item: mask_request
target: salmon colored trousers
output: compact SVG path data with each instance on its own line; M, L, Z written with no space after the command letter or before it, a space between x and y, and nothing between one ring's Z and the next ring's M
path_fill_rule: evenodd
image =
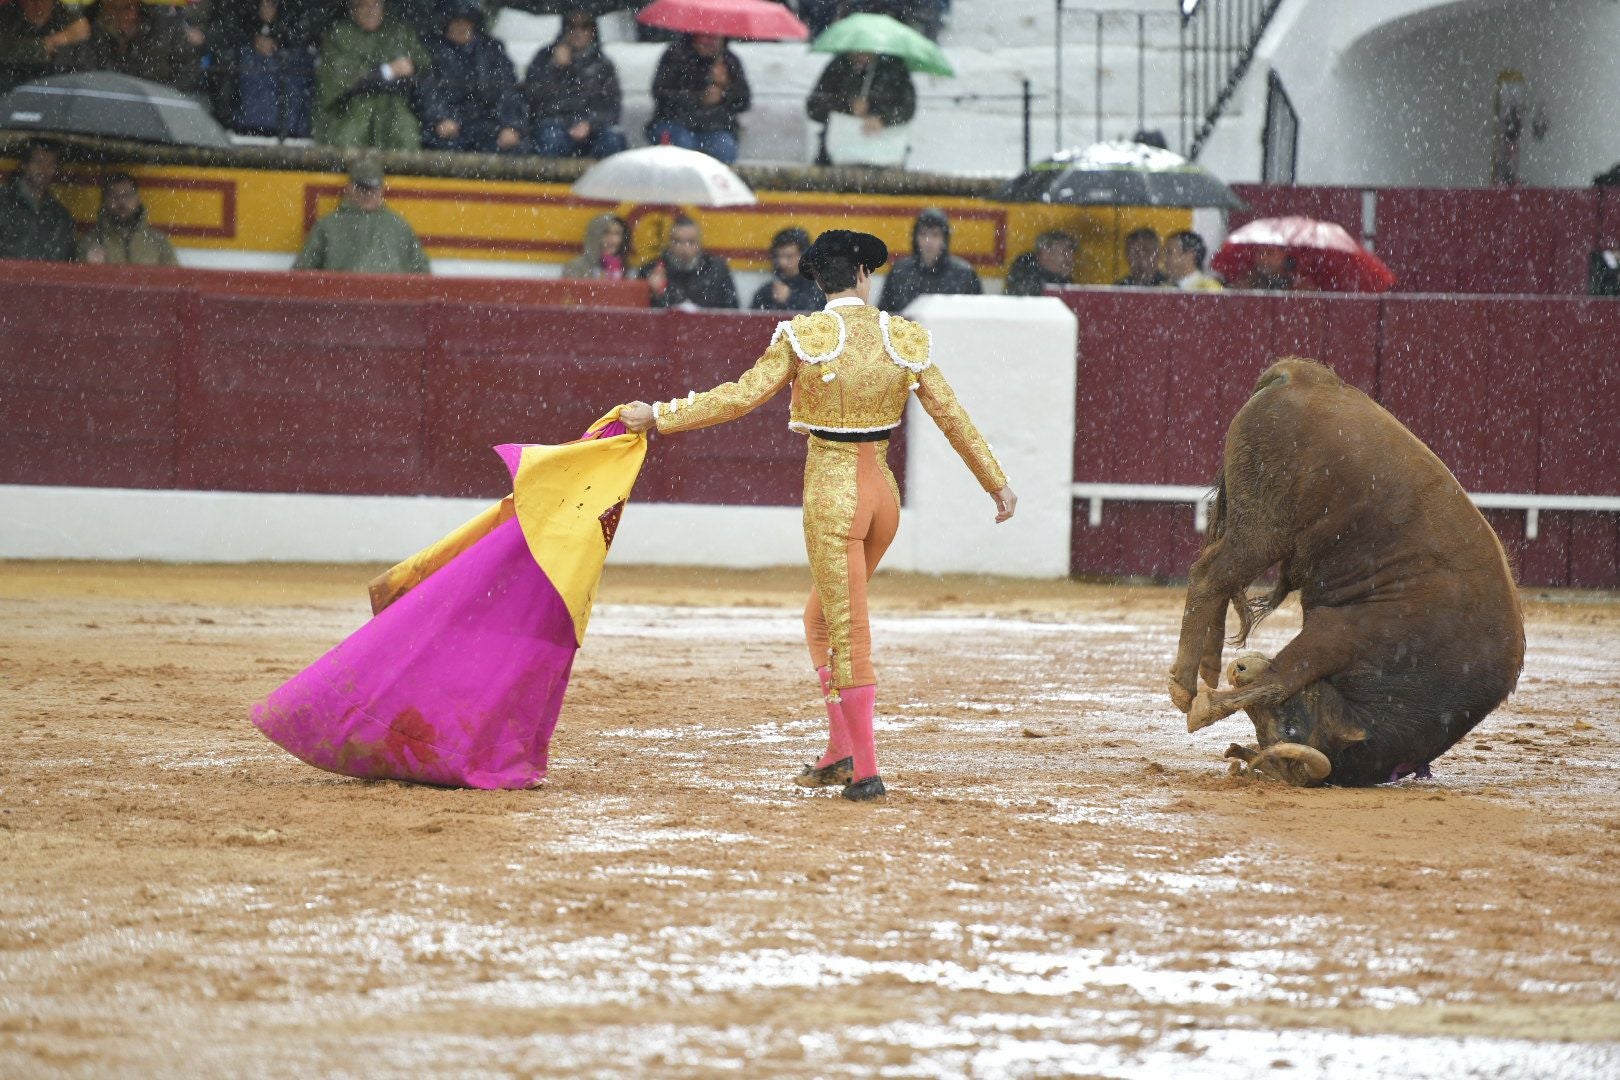
M808 440L804 493L804 524L807 549L814 585L805 609L804 624L813 667L830 666L833 684L837 689L875 684L866 585L895 536L899 522L899 493L886 459L888 441L851 443L827 440L811 435Z

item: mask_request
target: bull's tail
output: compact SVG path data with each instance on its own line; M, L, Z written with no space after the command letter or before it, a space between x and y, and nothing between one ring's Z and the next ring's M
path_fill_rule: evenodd
M1242 647L1251 633L1264 619L1281 605L1293 588L1288 572L1288 565L1284 561L1279 570L1279 578L1275 587L1268 593L1250 593L1245 585L1229 597L1229 601L1240 622L1236 633L1228 639L1228 643L1236 647ZM1226 533L1227 498L1224 470L1214 485L1211 513L1206 538L1208 546L1218 542Z

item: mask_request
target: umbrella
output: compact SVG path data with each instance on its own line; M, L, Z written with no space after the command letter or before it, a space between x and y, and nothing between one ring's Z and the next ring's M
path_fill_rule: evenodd
M758 201L745 183L726 165L705 154L672 146L658 145L625 151L603 159L587 169L573 185L572 193L582 198L614 202L630 202L717 207L752 205Z
M643 24L686 33L719 35L724 37L763 40L806 40L809 36L808 28L785 7L770 0L656 0L638 13L637 21Z
M623 9L637 6L640 0L505 0L501 6L510 7L535 15L561 15L573 10L581 10L595 16L600 16Z
M97 135L189 146L230 147L228 135L200 102L167 85L110 72L88 72L47 77L19 86L0 99L0 128Z
M864 52L900 57L910 71L953 76L955 72L939 47L919 32L887 15L863 13L848 16L828 27L813 43L812 51L826 53Z
M1261 249L1280 249L1293 259L1295 271L1311 278L1322 290L1352 292L1387 292L1395 285L1395 275L1374 254L1363 247L1340 225L1303 217L1258 218L1231 233L1212 259L1211 266L1230 281L1236 281L1251 270Z
M1243 203L1224 183L1203 168L1170 151L1139 143L1119 141L1093 144L1085 148L1062 151L1007 182L995 195L1001 201L1093 205L1245 208Z

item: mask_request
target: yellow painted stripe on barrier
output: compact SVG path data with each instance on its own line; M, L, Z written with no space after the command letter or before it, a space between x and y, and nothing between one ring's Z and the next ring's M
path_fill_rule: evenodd
M1124 275L1123 237L1143 225L1165 235L1191 226L1191 212L1183 209L1080 207L1001 203L977 198L823 193L760 192L758 206L689 211L703 225L706 248L730 259L736 269L767 270L769 241L779 229L795 224L814 234L831 227L854 228L880 235L899 255L910 251L912 222L923 209L936 206L951 217L954 253L968 259L982 275L997 277L1045 231L1062 228L1080 241L1076 280L1082 283L1109 283ZM387 202L410 222L434 257L561 263L576 254L587 223L597 214L611 210L632 221L635 259L649 260L659 247L675 207L615 206L575 199L564 184L392 176L388 179ZM140 183L152 224L169 231L178 247L289 253L300 250L310 223L336 206L346 179L342 174L151 165L128 168ZM99 203L98 182L103 170L81 165L67 165L55 192L80 222L93 222Z

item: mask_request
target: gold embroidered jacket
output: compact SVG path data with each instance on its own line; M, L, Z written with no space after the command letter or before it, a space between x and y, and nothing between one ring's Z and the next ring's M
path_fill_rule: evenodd
M654 406L658 432L668 434L710 426L738 418L763 404L788 384L792 384L790 428L796 431L873 432L895 428L902 420L908 395L913 393L987 492L998 492L1008 481L994 455L930 358L931 336L926 327L857 302L833 301L824 311L799 316L779 324L766 353L736 381Z

